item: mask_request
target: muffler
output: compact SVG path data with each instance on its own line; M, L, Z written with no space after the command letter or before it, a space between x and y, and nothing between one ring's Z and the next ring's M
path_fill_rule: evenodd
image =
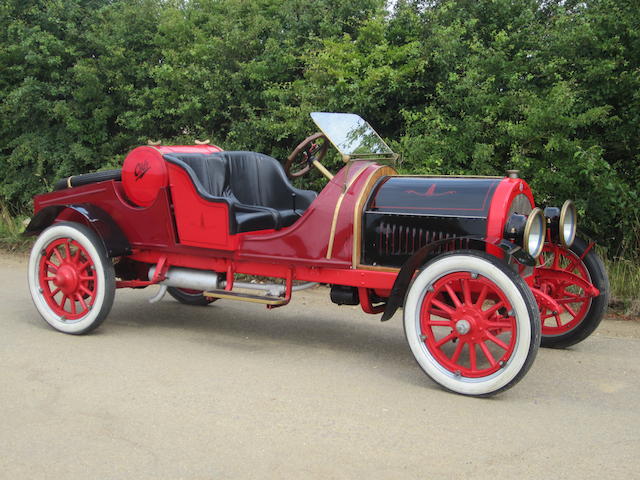
M177 267L170 267L165 275L165 279L158 283L161 285L179 288L189 289L201 291L217 290L219 285L218 273L209 271L200 270ZM153 279L156 269L156 265L149 268L148 276L149 280Z

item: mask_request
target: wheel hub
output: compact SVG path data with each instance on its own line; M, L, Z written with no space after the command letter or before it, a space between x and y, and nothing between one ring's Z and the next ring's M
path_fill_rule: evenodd
M471 329L471 324L468 320L462 319L458 321L457 321L455 325L455 328L459 335L466 335Z
M76 291L78 287L79 281L78 273L74 267L68 264L64 264L59 267L56 273L53 283L62 290L62 292L68 295Z

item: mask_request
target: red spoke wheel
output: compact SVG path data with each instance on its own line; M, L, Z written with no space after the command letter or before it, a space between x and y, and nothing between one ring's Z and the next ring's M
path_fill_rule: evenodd
M212 297L207 297L203 295L203 291L173 287L168 287L167 291L170 295L181 303L188 305L199 306L206 306L219 299Z
M526 283L501 260L482 252L458 251L440 255L426 265L415 278L408 292L404 312L404 327L408 342L418 363L429 377L447 389L467 395L488 396L510 388L522 378L534 360L540 342L540 320L536 302Z
M540 307L542 330L542 346L548 347L563 348L577 343L587 338L599 325L604 315L608 302L610 288L607 273L602 261L594 250L589 248L588 243L577 237L570 248L552 244L546 244L538 261L539 265L534 272L534 287L548 295L563 306L566 311L556 312L544 307ZM598 288L599 295L594 297L590 295L576 278ZM567 273L572 275L561 275Z
M97 327L104 319L110 310L113 301L115 289L115 281L113 265L107 256L102 243L97 234L84 225L68 222L60 222L44 230L34 244L29 261L29 286L34 304L45 321L55 328L66 333L79 334L85 333Z

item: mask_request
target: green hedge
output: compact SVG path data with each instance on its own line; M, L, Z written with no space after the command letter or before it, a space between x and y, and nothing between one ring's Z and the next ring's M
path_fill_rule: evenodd
M402 169L415 173L452 174L496 174L515 167L530 182L540 203L557 203L573 197L582 215L582 226L617 254L637 251L640 245L639 208L640 110L640 12L634 0L518 0L398 1L390 12L381 0L251 0L48 0L3 0L0 4L0 164L4 175L0 184L0 200L14 216L29 211L31 195L48 190L55 179L72 174L119 165L129 149L150 139L181 143L206 138L228 149L254 149L282 158L314 128L307 114L312 110L353 111L368 119L403 157Z

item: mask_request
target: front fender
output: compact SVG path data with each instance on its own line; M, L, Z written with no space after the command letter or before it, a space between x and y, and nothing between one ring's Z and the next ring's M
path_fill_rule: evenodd
M496 242L490 242L481 237L468 236L445 239L430 243L419 250L407 260L401 268L395 281L385 308L381 321L386 321L390 319L404 302L405 296L415 272L425 261L429 255L434 253L438 248L445 247L449 250L472 249L485 250L488 245L499 247L504 254L507 262L513 257L520 263L529 266L535 266L535 259L522 250L522 248L510 242L503 240Z
M39 234L46 228L55 222L56 219L66 210L71 210L83 217L89 227L93 229L101 239L109 257L115 257L127 254L131 252L131 247L126 237L120 228L110 216L103 209L91 204L71 204L69 205L55 205L46 207L41 210L32 218L23 235L30 236Z

